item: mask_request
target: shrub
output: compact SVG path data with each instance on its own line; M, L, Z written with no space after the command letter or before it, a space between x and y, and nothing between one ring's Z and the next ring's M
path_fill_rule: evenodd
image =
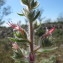
M48 39L50 38L46 38L42 40L41 39L41 43L42 47L48 47L52 45L52 42Z

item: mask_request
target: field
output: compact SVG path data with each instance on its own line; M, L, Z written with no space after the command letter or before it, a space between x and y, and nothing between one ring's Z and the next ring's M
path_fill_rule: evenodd
M56 38L52 41L56 42L53 44L55 44L54 47L57 46L55 47L59 47L58 48L52 51L45 53L38 54L40 55L37 57L39 57L37 63L43 58L48 58L52 55L56 56L56 63L63 63L63 47L62 43L63 45L62 41L63 43L62 34L62 30L56 30L53 34L53 37ZM0 38L0 63L14 63L14 60L11 58L12 54L12 49L10 41L6 38L2 38L1 40ZM61 33L58 32L60 31Z

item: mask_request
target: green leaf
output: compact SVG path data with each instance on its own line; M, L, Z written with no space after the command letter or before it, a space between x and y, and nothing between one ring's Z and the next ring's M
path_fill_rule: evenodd
M21 40L20 40L16 39L17 42L26 42L28 41L23 39Z
M38 7L38 2L36 2L38 1L34 2L34 8L37 7Z
M22 14L16 13L20 16L24 16L24 14Z
M14 59L19 59L23 58L23 56L22 52L17 52L19 51L15 52L15 50L12 57Z
M28 40L26 39L21 39L9 37L10 40L14 42L28 42Z
M50 52L58 48L59 47L54 47L52 48L43 48L42 50L42 48L38 50L36 51L40 53L44 52L45 53Z
M23 38L23 36L20 32L16 31L15 33L14 31L14 35L19 38Z
M26 5L28 5L28 0L21 0L22 3Z
M29 21L33 21L32 22L36 20L40 15L40 11L32 10L34 11L32 11L28 13L28 17Z
M28 17L29 21L32 21L33 23L33 19L35 15L35 10L32 11L28 13Z
M38 7L38 2L36 1L35 3L34 0L33 0L31 4L31 8L33 9L37 7Z
M40 11L37 11L35 16L33 20L36 20L40 14Z

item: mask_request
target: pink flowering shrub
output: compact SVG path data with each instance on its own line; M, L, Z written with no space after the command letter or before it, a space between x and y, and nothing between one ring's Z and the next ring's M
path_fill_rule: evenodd
M11 22L8 23L9 26L13 28L14 32L13 32L14 33L14 37L9 37L10 40L15 43L12 43L12 48L14 53L12 57L15 60L16 63L34 63L35 62L36 53L38 49L40 49L40 45L37 47L37 44L36 47L34 47L36 45L34 44L33 39L34 39L34 35L33 34L35 33L33 32L34 31L33 24L34 21L36 21L38 18L40 16L41 12L39 10L35 10L35 9L38 6L38 2L34 0L21 0L22 3L27 6L27 8L23 8L23 12L21 14L17 14L21 16L25 16L27 19L29 23L29 24L30 25L29 28L31 28L29 29L30 36L27 35L27 32L20 25L15 24ZM41 37L38 38L39 39L40 38L40 39L43 39L51 34L56 29L54 27L51 29L47 33L43 34ZM28 37L29 37L29 40ZM18 45L18 44L20 44ZM19 46L19 45L21 45ZM15 31L16 30L16 31ZM21 46L21 47L20 47Z

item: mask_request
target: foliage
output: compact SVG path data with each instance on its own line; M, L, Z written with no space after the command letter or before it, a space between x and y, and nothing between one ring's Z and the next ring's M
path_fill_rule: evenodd
M9 43L9 40L4 38L3 38L1 39L0 40L0 63L14 63L14 60L11 58L9 57L12 55L12 51L11 47Z
M57 36L55 37L60 37L60 35L63 36L63 30L59 29L56 29L53 35Z
M18 15L23 16L25 16L29 23L30 27L30 32L29 30L30 34L30 35L29 39L30 38L29 40L26 32L21 26L20 28L20 26L9 22L9 24L12 28L16 30L16 33L14 30L14 36L15 37L11 38L12 37L8 38L14 42L18 42L19 43L20 41L21 45L27 44L25 45L28 46L28 50L30 47L30 51L26 51L30 53L28 53L28 58L31 63L31 61L34 62L34 57L35 55L33 51L34 51L33 46L33 22L38 19L39 15L40 15L40 11L37 9L38 10L34 9L38 6L38 2L33 0L21 0L22 3L27 6L27 8L23 8L23 12L22 13L18 13ZM21 48L19 47L18 46L16 43L13 43L13 48L17 50L14 51L14 52L14 53L13 57L16 62L15 58L16 59L15 57L17 57L19 53L20 52L18 50L19 48L19 50L22 49L23 48L23 51L24 50L26 49L24 48L23 47ZM24 55L24 57L26 57L24 53L25 52L20 51L23 53L20 53ZM21 57L19 57L20 60L18 61L21 61ZM15 52L15 51L17 51L18 53ZM25 62L25 61L24 60L24 62Z
M18 13L18 15L20 15L20 16L25 16L28 21L30 26L29 27L30 30L29 30L30 36L28 36L27 32L19 25L13 23L15 23L9 22L10 27L12 27L14 31L13 35L14 34L14 37L9 37L9 38L12 42L14 42L14 43L12 43L13 52L14 52L12 57L15 60L15 62L18 62L21 63L21 61L27 59L28 61L27 62L29 62L29 63L34 63L35 62L35 55L37 54L35 52L37 52L37 51L40 48L40 44L38 48L34 49L34 46L35 44L34 44L35 42L34 42L34 32L33 31L34 31L34 24L33 24L39 18L39 16L41 16L41 12L38 9L35 8L38 6L38 2L34 0L21 0L21 2L28 7L27 8L23 8L23 12L22 13ZM49 36L55 29L54 27L52 28L48 32L44 34L44 31L40 31L40 32L38 31L39 33L36 34L39 35L39 38L43 39L43 38L45 39L47 36ZM44 40L45 43L47 41L47 45L49 46L50 44L49 44L50 42L48 41L48 39ZM23 47L18 46L18 43L20 43L21 44L21 46L24 45ZM23 61L23 63L25 63L26 61ZM42 37L42 35L44 36ZM25 46L25 45L27 45ZM29 38L28 38L29 37ZM48 43L49 42L49 43ZM36 46L37 46L37 45Z
M63 36L63 30L61 29L56 29L53 34L53 38L54 36L53 41L56 46L60 46L58 45L63 44L63 38L62 40Z
M50 40L48 39L50 38L46 38L40 41L42 41L41 44L42 42L42 47L50 47L52 45L52 41Z
M45 33L45 30L41 28L39 28L35 33L35 35L40 37L41 36Z

